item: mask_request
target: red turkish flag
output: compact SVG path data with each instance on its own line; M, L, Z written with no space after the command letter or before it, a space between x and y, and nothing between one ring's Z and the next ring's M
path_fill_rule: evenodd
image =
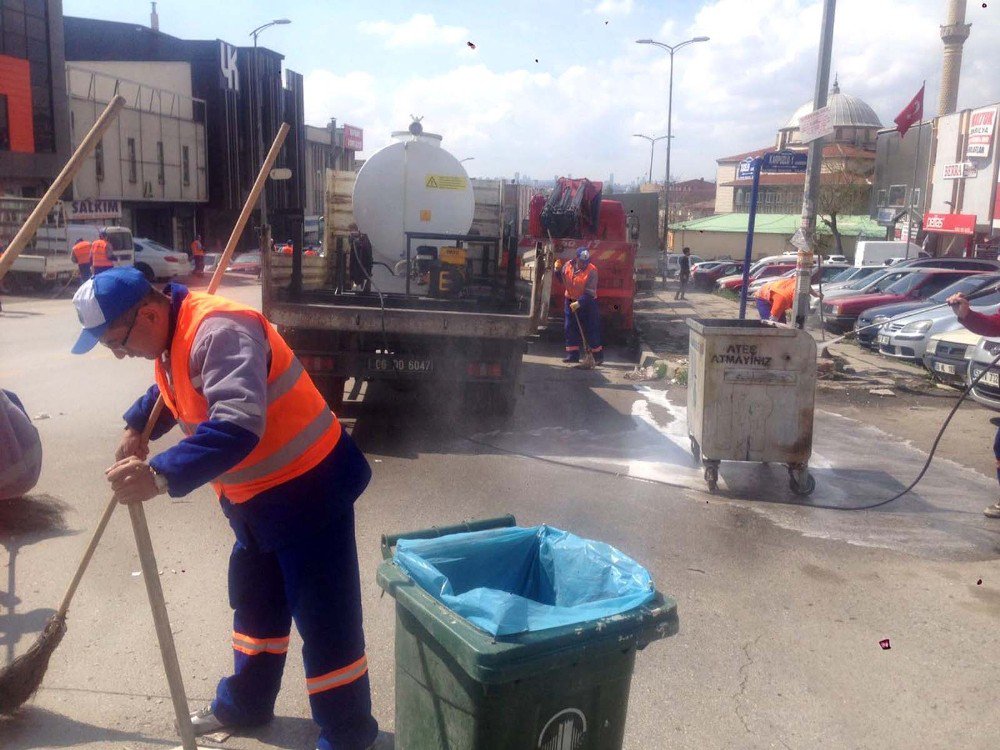
M921 121L923 116L923 110L924 88L923 84L920 90L894 120L902 138L911 126Z

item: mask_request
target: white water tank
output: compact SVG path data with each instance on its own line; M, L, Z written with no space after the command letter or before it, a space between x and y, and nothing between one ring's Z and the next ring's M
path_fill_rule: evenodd
M440 146L441 136L422 132L419 122L414 122L408 131L392 132L395 142L373 154L364 164L357 175L353 196L354 218L360 230L369 236L377 260L392 264L406 255L405 231L451 234L467 234L472 224L475 209L473 190L467 174L458 160ZM419 244L446 245L451 243L414 240L411 244L413 254Z

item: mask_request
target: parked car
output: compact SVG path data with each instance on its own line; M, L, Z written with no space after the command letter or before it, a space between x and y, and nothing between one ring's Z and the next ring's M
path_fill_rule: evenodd
M795 263L771 263L759 268L756 272L751 268L748 281L753 282L762 279L772 280L781 276L790 270L795 270ZM742 287L743 281L743 275L740 273L720 278L716 283L720 290L729 291L739 294Z
M254 250L234 255L227 269L228 272L253 275L259 277L261 273L261 255L259 251Z
M659 273L664 279L671 278L677 275L679 268L679 260L682 255L681 253L667 253L660 256L660 262ZM699 256L692 254L690 258L692 264L705 260Z
M912 258L908 260L901 260L894 265L894 269L905 268L940 268L960 270L976 270L985 272L1000 271L1000 261L996 260L979 258L966 258L945 256L936 258Z
M824 289L823 301L828 301L843 297L857 296L863 294L881 293L894 283L908 274L916 272L917 269L893 271L882 267L879 272L864 278L853 281L834 289ZM812 303L811 310L815 309L817 315L819 311L819 301L814 298Z
M881 329L864 327L887 322L892 318L945 302L951 295L959 293L970 294L1000 282L1000 273L984 273L969 276L958 280L925 300L918 300L879 306L865 310L859 318L856 325L858 343L863 346L874 349L878 348L877 336ZM900 320L896 330L909 323L917 321L918 317L908 316Z
M841 254L835 254L824 257L824 263L848 263L847 257Z
M191 264L187 256L184 252L174 250L148 238L134 238L133 242L135 254L134 267L142 272L149 281L164 279L168 280L187 275L191 270Z
M908 272L902 271L905 275L880 292L840 297L830 301L824 299L822 303L825 328L835 332L845 332L851 330L859 317L865 310L880 305L911 300L924 300L965 275L970 275L976 271L963 271L930 268L932 269L914 269Z
M969 364L981 336L963 328L936 334L929 338L923 361L924 365L934 377L944 383L961 388L966 385Z
M813 270L810 284L818 285L821 279L825 281L834 277L846 269L850 267L845 264L827 264L825 263L821 266L816 266ZM759 278L749 284L748 295L753 295L766 283L768 283L774 279L768 278ZM785 273L780 277L790 277L795 275L796 271L794 268L792 270Z
M1000 411L1000 366L991 364L1000 353L1000 339L994 338L982 337L972 351L968 367L968 384L985 371L985 375L971 391L974 400L985 406L994 410Z
M879 352L887 356L922 361L930 335L959 329L963 326L957 319L953 311L946 306L917 312L907 320L888 322L879 329L878 342ZM975 300L972 310L992 314L1000 303L1000 291Z
M692 274L692 286L697 289L702 289L709 290L713 288L718 280L724 276L733 275L742 273L743 264L738 262L730 261L723 261L709 267L705 263L699 264Z

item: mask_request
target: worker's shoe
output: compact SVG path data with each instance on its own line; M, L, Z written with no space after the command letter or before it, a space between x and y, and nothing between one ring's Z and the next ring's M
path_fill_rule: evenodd
M227 726L216 717L210 705L209 705L190 715L190 719L195 734L198 735L215 732Z
M998 502L988 507L984 511L984 515L989 518L1000 518L1000 500Z
M593 353L595 364L600 365L604 364L604 355L603 351L601 352L597 352Z
M580 356L579 352L573 352L569 353L564 357L562 361L565 363L578 363L580 360Z

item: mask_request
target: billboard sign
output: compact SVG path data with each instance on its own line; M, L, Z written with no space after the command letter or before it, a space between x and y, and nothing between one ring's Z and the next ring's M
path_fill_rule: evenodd
M97 220L120 219L122 215L120 201L116 199L86 199L73 201L69 215L70 220L78 221L91 220Z
M353 151L364 151L363 136L363 129L353 126L345 124L343 127L343 149Z
M967 158L988 159L990 153L997 121L997 107L988 107L973 111L970 117L968 129L968 140L966 154Z
M952 179L960 179L976 177L979 172L968 162L961 162L963 163L945 164L943 167L943 179L947 180Z
M976 214L957 214L927 213L924 217L923 227L927 232L971 235L975 234Z
M754 159L750 157L748 157L740 161L737 170L737 179L749 179L753 177Z

